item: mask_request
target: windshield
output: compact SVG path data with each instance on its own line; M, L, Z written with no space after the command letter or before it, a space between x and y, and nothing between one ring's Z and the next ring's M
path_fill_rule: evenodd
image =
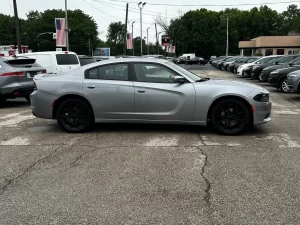
M286 56L288 57L284 57L278 60L277 62L280 64L282 64L287 63L291 61L296 57L294 56Z
M268 61L268 63L274 63L278 61L278 60L282 58L283 57L274 57L274 58Z
M245 62L250 63L257 61L259 58L248 58L248 60L247 58Z
M256 61L258 65L259 64L263 64L273 59L273 57L265 57L267 58L262 58Z

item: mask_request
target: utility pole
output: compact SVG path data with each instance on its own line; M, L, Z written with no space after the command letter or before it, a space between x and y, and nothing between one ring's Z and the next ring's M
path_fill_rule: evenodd
M141 3L143 2L139 2L138 5L138 6L140 9L140 34L141 48L141 57L143 54L143 48L142 50L143 45L142 40L143 40L142 29L142 10L146 3L147 2Z
M147 49L148 51L147 50L148 54L149 56L149 42L148 35L148 31L150 27L148 27L147 30Z
M156 40L157 46L158 54L159 56L159 44L158 39L157 28L157 24L155 23L156 36Z
M127 43L126 39L127 41L127 28L128 14L128 2L126 5L126 10L125 25L125 30L124 34L125 32L124 37L124 49L123 54L126 55Z
M88 34L89 36L89 52L88 56L92 55L91 54L90 47L90 33Z
M65 24L66 40L66 48L68 52L70 50L69 45L69 35L68 22L67 7L67 0L65 0Z
M17 41L18 49L18 53L20 54L22 53L21 44L20 30L19 21L18 13L17 9L17 5L16 0L13 0L14 12L15 19L16 31Z
M133 57L134 55L134 44L133 31L133 25L135 22L134 20L132 23L132 45Z
M228 28L229 22L228 23L229 18L227 15L227 35L226 50L226 56L228 56L229 46L229 33L228 35L229 31L229 26Z

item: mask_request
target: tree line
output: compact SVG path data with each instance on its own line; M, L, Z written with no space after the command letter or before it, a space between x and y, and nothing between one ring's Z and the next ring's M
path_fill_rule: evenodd
M155 21L171 39L172 44L176 46L176 54L180 55L183 53L194 53L199 56L206 57L213 55L224 55L226 50L226 29L227 25L226 20L229 19L229 54L239 54L238 42L244 40L249 40L256 37L274 35L287 35L291 32L300 33L300 9L295 5L289 5L286 10L280 13L272 9L267 6L255 7L249 10L241 10L234 8L230 8L220 11L214 11L203 8L189 11L175 19L171 20L169 24L159 15ZM69 34L70 40L70 49L78 54L89 55L89 39L90 37L91 48L100 47L111 47L111 55L118 55L123 54L124 43L125 25L121 22L112 22L107 29L107 40L103 41L99 39L98 26L95 20L81 10L68 10L68 21L70 30ZM39 51L55 50L55 41L52 36L47 34L36 38L40 33L49 32L55 32L54 18L64 18L64 10L57 10L53 9L42 12L34 11L29 12L26 19L20 19L21 41L23 45L27 45L34 51ZM0 14L0 45L7 45L16 44L16 37L14 17L8 15ZM157 43L149 43L149 54L162 54L163 50L160 46L157 49ZM134 38L134 49L135 55L140 55L140 37ZM148 54L148 47L144 38L142 38L143 44L143 54ZM127 55L133 55L132 50L127 50Z

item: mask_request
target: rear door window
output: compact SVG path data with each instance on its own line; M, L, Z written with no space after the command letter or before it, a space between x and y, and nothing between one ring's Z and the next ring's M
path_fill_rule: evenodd
M56 54L56 58L58 66L59 65L78 65L79 63L77 56L74 54Z

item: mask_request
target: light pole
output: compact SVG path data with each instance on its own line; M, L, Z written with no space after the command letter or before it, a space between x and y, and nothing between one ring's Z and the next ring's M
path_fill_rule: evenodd
M90 50L90 33L88 33L89 37L89 52L88 56L90 56L91 51Z
M141 47L141 56L143 55L142 42L143 38L142 37L142 10L143 8L146 4L146 2L140 2L139 1L138 6L140 9L140 33Z
M133 31L133 25L135 22L134 20L132 23L132 45L133 57L134 55L134 44Z
M225 14L220 17L222 18L226 17L227 28L225 29L227 30L226 35L226 56L228 56L229 52L229 16L233 13L227 13L229 14Z
M148 31L150 28L149 26L147 29L147 48L148 52L147 50L148 54L149 56L149 42L148 35Z
M39 40L38 38L42 35L47 34L53 34L53 32L46 32L42 33L38 35L37 35L36 39L37 38L38 47L38 51L40 51L40 47Z
M69 50L69 36L68 23L67 8L67 0L65 0L65 24L66 40L66 48L68 52Z

